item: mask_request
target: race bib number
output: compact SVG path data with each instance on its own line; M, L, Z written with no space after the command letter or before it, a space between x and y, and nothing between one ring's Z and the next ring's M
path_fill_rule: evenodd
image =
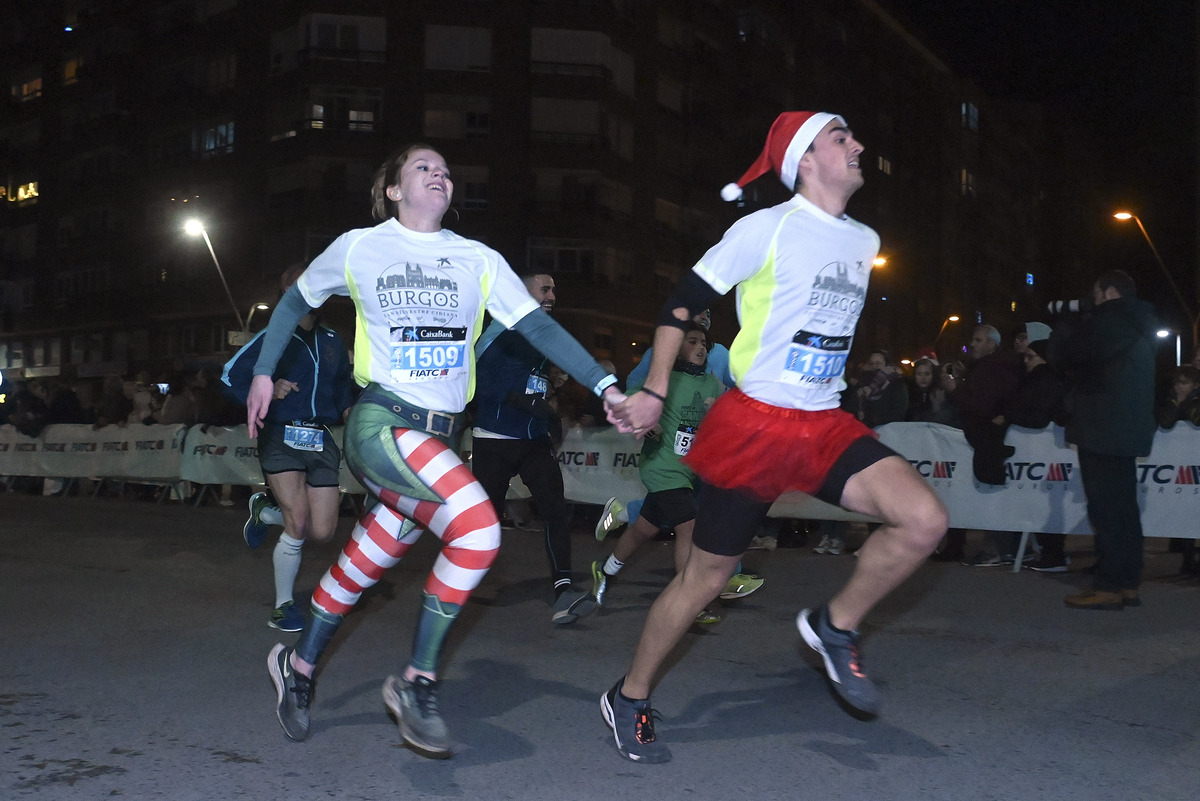
M696 430L695 426L681 425L675 434L673 450L676 455L681 457L687 455L690 450Z
M415 326L392 329L392 340L390 350L390 370L395 380L407 382L445 379L466 369L466 329Z
M796 333L789 348L781 376L782 381L795 385L823 385L838 380L844 373L852 338L848 336L828 336L801 330Z
M324 429L292 425L288 424L285 428L285 435L284 439L285 445L294 449L313 452L323 452L323 439Z
M536 373L532 373L528 376L525 394L536 394L544 396L548 393L549 388L548 381L545 377Z

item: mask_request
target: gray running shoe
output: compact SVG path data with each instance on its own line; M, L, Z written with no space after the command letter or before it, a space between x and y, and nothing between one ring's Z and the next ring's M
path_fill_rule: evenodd
M829 622L827 606L815 610L803 609L797 617L797 626L806 643L823 657L826 673L838 695L848 704L863 713L874 715L878 713L881 703L879 692L866 674L858 643L860 635L856 632L843 632L835 630Z
M591 594L585 591L572 588L561 593L553 606L552 613L552 623L560 625L570 624L594 611L597 606L597 601Z
M607 585L609 577L604 573L599 561L593 561L591 565L591 569L593 580L593 588L592 595L597 606L602 606L604 601L607 589Z
M313 680L294 671L290 663L290 656L294 649L278 644L271 651L267 662L270 675L277 691L277 717L286 735L294 741L303 741L307 739L310 727L309 710L314 688Z
M634 762L661 763L670 760L671 754L668 748L656 739L653 723L654 713L649 700L631 701L620 694L625 678L621 678L601 699L601 707L604 720L612 730L617 749L621 755Z
M447 759L453 755L448 729L438 709L437 696L438 682L423 676L418 676L411 682L397 676L389 676L382 686L383 702L396 719L402 737L409 746L426 756L438 759Z

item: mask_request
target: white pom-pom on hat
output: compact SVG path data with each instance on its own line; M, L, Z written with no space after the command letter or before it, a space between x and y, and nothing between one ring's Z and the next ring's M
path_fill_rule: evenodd
M742 188L736 183L729 183L722 188L720 193L723 200L730 202L740 200L744 195Z

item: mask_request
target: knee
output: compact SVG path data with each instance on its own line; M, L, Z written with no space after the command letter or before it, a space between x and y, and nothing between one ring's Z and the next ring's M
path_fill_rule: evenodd
M931 552L935 549L947 531L948 525L948 514L945 507L936 497L931 494L920 503L914 505L912 522L909 529L915 546L920 549Z
M930 493L912 500L893 523L894 527L900 531L909 546L917 550L932 552L945 534L948 526L948 514L944 506L936 496Z
M332 524L326 525L322 525L310 524L307 537L306 539L317 544L323 544L329 542L333 537L336 530L336 519Z

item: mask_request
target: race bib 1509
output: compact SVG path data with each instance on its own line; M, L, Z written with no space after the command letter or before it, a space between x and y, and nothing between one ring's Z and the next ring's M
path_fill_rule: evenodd
M445 379L466 369L466 329L418 326L391 329L390 360L389 366L394 380L406 382Z

